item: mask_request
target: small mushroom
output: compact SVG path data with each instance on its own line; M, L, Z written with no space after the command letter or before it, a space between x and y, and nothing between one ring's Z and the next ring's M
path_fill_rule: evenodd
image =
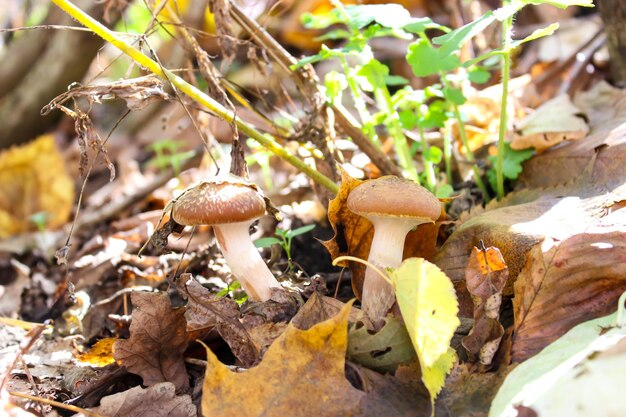
M351 211L368 219L373 225L375 230L367 262L381 268L396 268L402 264L405 238L409 231L422 223L432 223L440 216L441 206L438 199L426 189L411 181L392 176L387 176L367 181L353 189L347 200L347 206ZM365 273L362 295L362 308L377 328L380 324L395 301L394 289L372 269L368 267Z
M174 222L187 226L212 225L220 249L232 273L239 281L251 300L260 301L267 301L271 296L272 289L281 287L263 260L249 235L249 226L266 213L266 206L264 198L254 185L238 177L229 177L212 181L205 181L188 190L173 202L171 213Z

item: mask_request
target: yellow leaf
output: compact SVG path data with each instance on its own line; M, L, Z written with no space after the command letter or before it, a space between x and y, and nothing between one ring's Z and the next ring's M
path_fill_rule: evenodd
M391 278L396 290L397 301L419 360L422 371L422 379L428 390L433 401L443 386L445 376L451 368L454 361L454 351L450 349L450 342L454 333L460 322L457 316L458 310L458 302L452 282L438 267L420 258L409 258L399 267L392 272Z
M45 135L24 146L11 148L0 153L0 238L4 238L30 230L36 229L31 217L38 213L43 213L45 217L45 228L57 228L66 222L71 212L74 199L74 183L65 170L64 160L55 145L53 135Z
M89 365L95 367L103 367L115 363L112 350L113 349L113 345L117 338L107 338L99 340L90 349L83 353L76 356L77 362Z
M446 376L452 368L456 360L456 353L453 348L449 347L447 351L439 357L435 363L430 367L426 367L422 368L422 381L431 395L431 401L435 401L434 400L444 386Z
M347 320L350 312L351 302L344 306L339 314L306 330L300 330L290 324L285 331L268 349L259 365L242 373L232 372L207 348L207 366L203 387L202 412L205 417L219 416L224 417L277 417L298 415L303 417L346 416L357 414L359 407L359 403L364 393L351 386L344 376L345 357L347 345Z

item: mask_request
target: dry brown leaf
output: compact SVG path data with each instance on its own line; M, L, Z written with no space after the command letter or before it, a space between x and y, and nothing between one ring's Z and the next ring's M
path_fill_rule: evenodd
M400 366L393 377L389 374L383 375L365 368L358 368L358 373L367 394L361 401L361 411L357 416L362 417L392 416L397 417L423 417L430 416L431 402L428 392L421 381L418 365L413 364L409 366ZM445 410L437 410L436 415L440 412Z
M499 323L500 308L502 300L502 292L508 278L508 269L498 248L492 247L481 249L474 247L466 270L465 279L474 304L474 325L468 336L463 338L462 343L471 359L478 359L482 365L487 366L491 364L504 333L504 327Z
M196 417L196 406L192 404L190 395L176 396L175 391L175 386L169 382L162 382L145 389L138 386L116 394L107 396L101 399L101 405L92 410L100 415L110 417Z
M335 234L330 240L322 242L330 254L332 259L345 255L355 256L361 259L368 259L371 243L374 233L373 225L364 217L358 215L349 210L346 203L350 192L364 181L352 178L346 171L341 168L342 182L338 194L329 204L328 215L329 222ZM437 236L440 222L422 224L415 230L408 233L405 242L403 258L420 257L430 260L434 256ZM349 265L352 272L352 288L360 299L365 271L365 267L362 263L351 262ZM442 212L442 219L446 214Z
M584 138L589 132L589 128L581 110L574 105L567 94L562 94L542 104L536 111L521 122L515 129L515 135L510 144L511 148L517 150L529 148L535 148L539 153L566 140L578 140Z
M189 381L183 358L187 345L186 322L184 316L185 308L173 309L166 293L155 293L133 292L130 297L134 308L132 315L132 322L130 326L130 338L125 340L117 340L114 344L114 357L119 364L125 366L129 372L139 375L143 378L143 383L148 386L167 381L172 382L176 387L177 392L186 391L189 387Z
M142 77L117 81L100 85L84 86L75 84L66 92L58 96L41 110L44 116L54 109L71 99L85 98L90 104L96 103L100 103L104 100L117 99L121 99L125 101L129 110L136 111L141 110L150 104L157 102L170 100L172 97L167 94L164 90L163 81L155 75L150 75Z
M456 364L446 382L446 391L442 397L449 415L468 417L487 417L492 401L505 378L515 366L503 367L496 372L478 373L472 372L470 368L473 365L463 364Z
M45 135L24 146L11 148L0 153L0 238L6 238L27 231L36 230L36 226L32 219L33 214L44 213L46 228L57 228L66 222L71 212L75 194L73 181L66 172L64 160L57 149L52 135Z
M347 200L351 191L364 181L352 178L344 169L340 168L342 179L340 188L335 198L330 201L328 211L329 222L335 234L331 239L322 243L333 259L340 256L348 255L367 260L374 231L372 224L365 218L350 211L347 206ZM350 266L352 273L352 285L356 295L360 297L366 267L360 263L352 262ZM343 262L342 266L347 266Z
M213 353L207 349L207 368L203 386L202 412L205 417L256 417L262 415L267 417L297 415L302 417L347 416L357 414L360 400L364 394L351 386L344 376L344 366L347 343L347 321L351 304L346 305L338 315L307 330L298 330L292 325L270 346L260 364L244 373L234 373L221 363Z
M595 162L590 173L590 184L600 192L624 193L626 181L626 125L622 125L610 131L602 130L593 134L584 140L572 143L546 152L531 159L524 164L524 168L519 181L527 188L544 188L556 186L576 180L587 167L591 159L595 157ZM626 117L626 108L623 116Z
M623 124L626 119L626 90L614 87L604 81L600 81L587 91L580 93L574 97L574 103L578 107L586 114L589 119L589 124L592 134L613 130Z
M234 300L227 298L214 296L209 290L205 288L189 274L182 274L176 284L181 294L188 302L185 315L189 332L215 328L231 349L233 353L245 367L252 366L259 358L259 351L248 333L248 331L240 321L240 314L238 305Z
M626 289L626 209L621 209L605 217L597 224L580 233L561 241L548 238L540 245L533 247L528 257L526 266L517 278L513 302L515 318L512 352L513 361L522 361L537 353L577 324L611 313L618 298Z

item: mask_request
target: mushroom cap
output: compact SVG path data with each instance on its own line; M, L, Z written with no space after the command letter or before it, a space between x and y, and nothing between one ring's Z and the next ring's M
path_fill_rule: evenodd
M393 176L385 176L377 179L364 182L351 191L347 200L347 205L350 210L365 217L373 215L417 219L422 219L426 222L432 222L438 219L441 213L441 206L439 200L428 190L412 181Z
M266 209L265 201L262 195L253 184L235 177L224 180L204 181L186 191L177 199L173 202L172 213L173 220L182 225L192 226L201 225L211 225L242 222L252 220L264 216Z

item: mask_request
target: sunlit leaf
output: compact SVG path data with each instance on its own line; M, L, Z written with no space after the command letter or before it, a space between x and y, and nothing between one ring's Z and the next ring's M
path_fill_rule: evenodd
M435 48L427 39L420 39L409 46L406 58L416 76L421 77L425 77L431 75L438 74L442 71L450 71L462 65L458 56L446 53L440 48Z
M514 41L510 44L512 49L517 47L524 43L544 37L552 35L559 27L559 23L554 23L544 28L538 29L534 31L524 39Z
M457 316L458 310L458 302L452 282L438 267L420 258L409 258L404 261L401 266L391 272L391 278L396 290L397 301L422 368L423 380L430 393L433 400L442 388L446 373L450 370L455 354L450 352L450 342L454 333L460 322Z

